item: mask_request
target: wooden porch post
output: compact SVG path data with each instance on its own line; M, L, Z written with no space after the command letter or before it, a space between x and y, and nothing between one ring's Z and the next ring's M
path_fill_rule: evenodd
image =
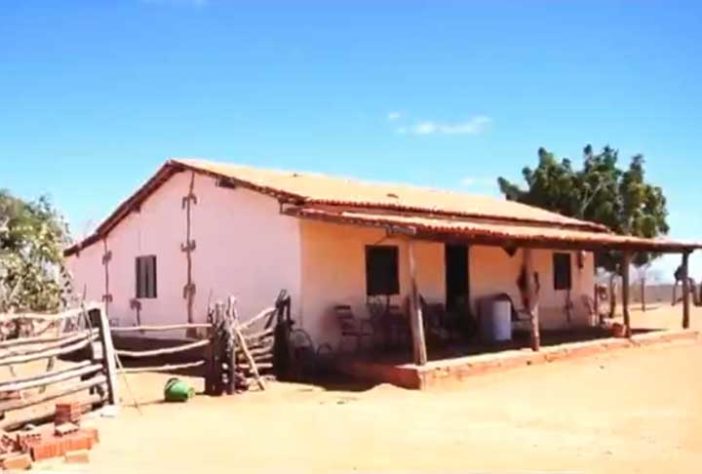
M690 325L690 291L689 268L689 252L684 252L682 255L682 270L683 278L682 283L683 305L683 312L682 327L685 329L689 329Z
M424 331L423 318L416 280L416 266L414 254L414 241L408 238L407 245L407 249L411 284L410 305L410 324L412 336L413 348L413 359L415 364L424 366L427 362L427 354Z
M535 351L540 351L540 343L539 312L538 303L539 289L535 287L532 249L528 248L523 248L523 254L526 284L527 302L528 300L527 308L530 318L530 323L531 329L530 336L531 348Z
M623 318L625 329L625 333L626 337L631 337L631 330L629 308L629 272L631 261L631 252L625 251L623 255L621 264L622 266L621 270L622 282L622 300Z

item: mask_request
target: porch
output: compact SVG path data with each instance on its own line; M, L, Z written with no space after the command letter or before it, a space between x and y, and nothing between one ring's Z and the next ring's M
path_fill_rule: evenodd
M495 344L474 344L467 347L443 351L432 351L426 364L411 363L411 354L395 354L366 355L358 357L344 357L337 360L336 368L338 372L355 380L371 383L386 383L410 389L429 389L447 386L477 375L569 359L591 356L624 349L682 341L698 340L700 334L698 330L654 329L633 330L630 338L614 338L595 327L589 330L567 331L546 331L542 333L542 347L537 351L533 351L517 340Z
M375 213L347 210L290 207L283 209L284 213L315 224L303 226L303 282L303 302L305 319L317 314L326 316L316 321L339 324L342 337L355 331L350 326L345 328L343 319L329 314L334 307L346 306L351 314L347 319L357 325L358 337L363 331L359 324L367 315L368 298L380 295L374 285L390 289L384 311L370 318L379 321L383 334L391 326L404 335L393 351L357 351L341 358L337 367L344 373L360 378L414 388L423 388L442 378L459 379L487 368L524 365L675 338L697 337L695 332L647 332L632 329L628 295L630 265L637 252L678 253L682 255L681 269L687 276L689 256L700 244L628 237L612 234L603 229L561 227L519 223L501 223L482 218L463 219L413 215L409 213ZM516 338L497 338L498 342L476 338L476 330L457 342L435 345L436 326L421 296L428 294L445 305L445 310L461 314L479 326L486 315L480 308L482 301L503 297L510 299L511 324L519 323L522 331ZM621 259L619 266L622 285L620 337L612 338L612 333L601 328L593 284L594 268L593 253L615 250ZM394 247L375 259L391 269L374 282L368 271L373 270L369 250L379 246ZM685 278L683 282L682 328L690 328L690 282ZM468 261L473 261L470 250L480 248L481 265L451 269L456 257L465 260L462 249L468 249ZM321 324L314 329L313 341L330 333ZM445 249L440 268L437 263L441 248ZM566 273L556 269L563 260ZM362 268L366 261L365 285ZM355 236L362 231L363 239Z

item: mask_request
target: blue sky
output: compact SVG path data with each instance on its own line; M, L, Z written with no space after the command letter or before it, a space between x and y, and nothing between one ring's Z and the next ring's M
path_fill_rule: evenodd
M0 185L26 198L48 193L67 217L76 236L83 234L151 174L167 156L195 156L291 169L312 170L390 181L401 181L497 195L496 176L519 177L522 166L534 163L539 146L576 159L586 143L615 146L625 158L643 152L650 180L662 186L668 196L672 237L702 240L701 188L702 58L702 7L694 2L539 1L387 2L238 2L223 0L175 0L67 1L2 0L0 18ZM702 277L702 256L693 257L693 276ZM659 264L666 275L679 262L677 257Z

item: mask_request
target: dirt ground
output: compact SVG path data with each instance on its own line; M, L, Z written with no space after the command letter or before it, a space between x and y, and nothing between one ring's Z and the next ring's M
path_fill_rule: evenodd
M102 443L91 453L91 463L86 466L56 465L58 469L98 472L221 472L238 469L276 471L353 471L570 472L658 472L695 473L702 471L702 341L624 350L587 359L565 361L479 376L451 389L428 392L409 391L385 385L353 390L326 389L318 386L271 383L268 391L223 398L198 397L184 405L158 403L167 375L150 373L130 376L129 383L145 405L140 415L134 408L124 407L117 418L95 420L101 430ZM635 325L679 327L679 305L672 314L669 307L633 315ZM131 399L123 382L121 391L128 405ZM695 310L694 325L702 322L702 312ZM202 389L202 382L193 378L196 389Z

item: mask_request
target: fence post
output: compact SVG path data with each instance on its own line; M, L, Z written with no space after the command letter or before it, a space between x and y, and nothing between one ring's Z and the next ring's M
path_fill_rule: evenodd
M97 322L102 349L103 363L106 374L108 390L108 403L116 407L119 403L119 395L117 379L116 356L110 329L108 317L104 303L99 310L99 318Z

